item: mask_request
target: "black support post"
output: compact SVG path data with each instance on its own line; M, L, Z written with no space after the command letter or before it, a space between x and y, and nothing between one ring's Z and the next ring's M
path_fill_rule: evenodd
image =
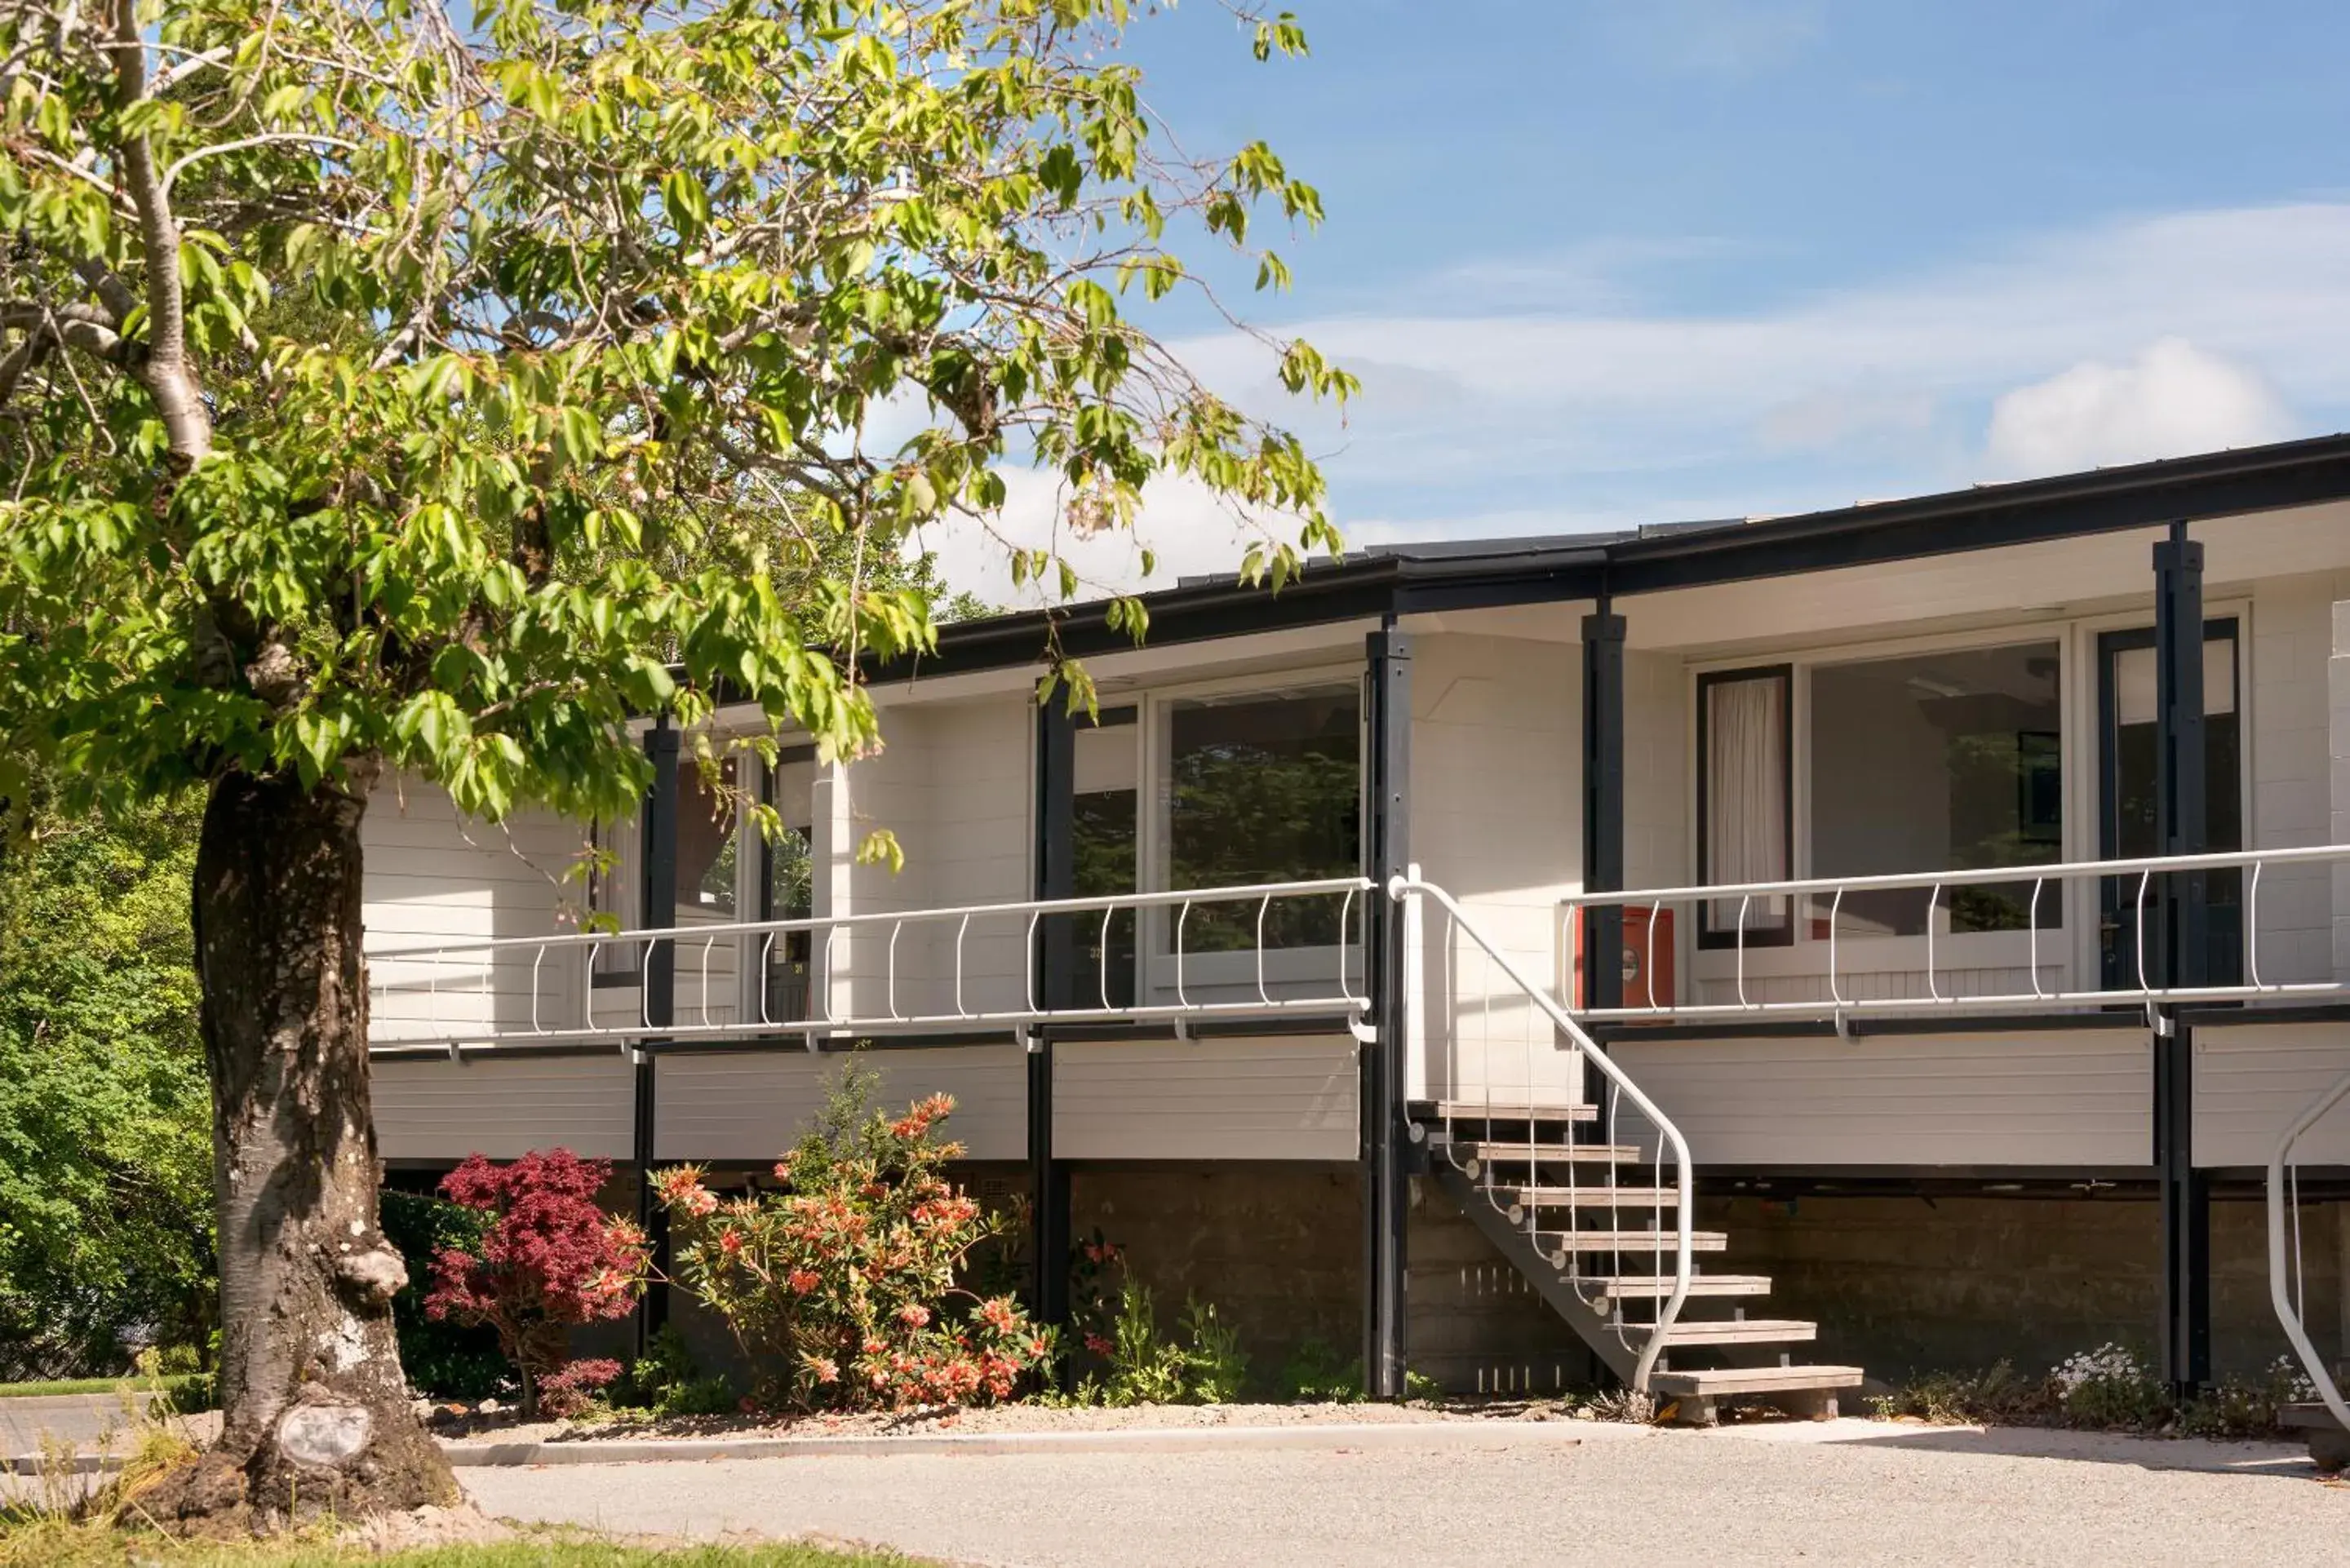
M1047 1324L1065 1324L1068 1317L1069 1189L1067 1172L1054 1153L1054 1053L1049 1030L1033 1030L1027 1061L1027 1121L1033 1212L1033 1299L1037 1320ZM1076 884L1075 803L1075 721L1059 691L1038 706L1035 735L1035 898L1047 899L1073 897ZM1063 915L1039 921L1035 981L1038 1006L1050 1010L1073 1004L1076 953L1073 919Z
M1612 613L1611 601L1603 592L1593 614L1583 618L1583 884L1587 892L1616 892L1624 888L1625 715L1624 672L1625 619ZM1622 1003L1623 913L1619 907L1586 909L1584 927L1584 1006L1610 1009Z
M2210 1181L2195 1166L2193 1147L2194 1085L2191 1028L2166 1007L2156 1013L2154 1091L2155 1155L2160 1183L2164 1262L2160 1359L2163 1376L2179 1393L2189 1396L2210 1378ZM2203 546L2189 539L2186 523L2178 521L2156 548L2157 836L2164 855L2201 854L2208 845L2202 585ZM2162 984L2190 988L2206 983L2209 962L2207 889L2203 873L2166 877L2158 929Z
M1368 810L1364 857L1366 874L1378 885L1369 896L1366 937L1366 970L1374 1039L1359 1046L1359 1094L1363 1182L1365 1303L1364 1379L1367 1395L1375 1399L1400 1399L1406 1391L1406 1235L1409 1193L1405 1161L1406 1128L1407 971L1412 956L1406 948L1402 906L1387 895L1389 879L1405 874L1409 863L1409 816L1411 709L1409 639L1389 619L1367 639L1366 704Z
M643 877L639 906L641 927L662 930L675 926L680 736L665 713L644 737L644 748L652 766L652 784L644 804L639 839ZM658 1057L647 1048L657 1042L648 1037L634 1053L632 1155L638 1176L638 1219L650 1243L656 1276L666 1276L670 1264L670 1236L665 1212L654 1199L650 1179L656 1155L654 1139ZM673 942L661 941L641 956L644 1018L653 1031L664 1029L674 1023L675 954ZM650 1339L668 1320L667 1287L655 1282L645 1291L635 1323L638 1355L649 1354Z

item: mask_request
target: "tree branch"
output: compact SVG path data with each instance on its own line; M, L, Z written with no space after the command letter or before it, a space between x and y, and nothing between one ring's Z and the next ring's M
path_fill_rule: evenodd
M213 432L211 417L187 355L184 297L178 267L180 235L164 181L159 176L151 145L143 132L125 137L120 150L123 183L138 216L145 258L145 288L148 308L146 351L133 369L154 400L164 425L174 466L182 473L211 452ZM115 60L117 111L124 112L148 97L146 47L140 29L137 0L113 0L115 36L109 45Z
M271 132L229 140L195 149L174 161L163 174L161 186L167 194L182 171L205 157L273 144L296 143L330 146L347 151L362 151L355 143L329 135L302 132Z

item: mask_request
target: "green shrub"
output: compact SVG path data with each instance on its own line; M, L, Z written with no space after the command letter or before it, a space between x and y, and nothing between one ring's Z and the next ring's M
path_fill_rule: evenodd
M1357 1403L1364 1397L1358 1356L1341 1352L1321 1337L1310 1335L1297 1344L1283 1366L1278 1386L1282 1398L1293 1402Z
M1185 1342L1187 1397L1197 1403L1222 1404L1237 1402L1243 1395L1249 1361L1241 1345L1237 1330L1219 1318L1214 1306L1195 1297L1188 1301L1179 1326Z
M2268 1436L2279 1430L2278 1414L2282 1406L2314 1398L2314 1388L2298 1364L2288 1356L2279 1356L2257 1378L2227 1377L2178 1411L2178 1427L2183 1435L2230 1439Z
M1045 1402L1122 1407L1140 1405L1220 1404L1239 1400L1244 1391L1248 1362L1236 1331L1222 1321L1212 1305L1194 1298L1187 1302L1173 1339L1160 1335L1152 1293L1129 1277L1120 1284L1118 1307L1104 1334L1087 1334L1087 1345L1104 1363L1098 1375L1087 1374L1068 1396L1049 1396Z
M2094 1351L2077 1354L2059 1365L2051 1375L2061 1397L2064 1413L2072 1424L2094 1428L2153 1428L2166 1425L2176 1411L2170 1392L2132 1349L2110 1342Z
M494 1330L429 1319L422 1300L431 1288L432 1260L444 1248L471 1251L480 1246L488 1216L435 1197L387 1189L380 1194L380 1222L386 1237L400 1251L408 1269L409 1283L394 1297L393 1307L401 1364L411 1387L429 1396L451 1398L474 1398L495 1394L512 1379Z
M615 1407L646 1411L657 1417L717 1415L734 1411L740 1407L740 1396L723 1375L704 1375L675 1324L664 1324L651 1339L649 1355L631 1363L608 1391L608 1403Z
M2019 1424L2045 1421L2056 1415L2063 1397L2051 1378L2023 1376L2009 1361L2002 1360L1987 1369L1969 1372L1934 1372L1915 1376L1885 1395L1873 1397L1870 1403L1879 1417L1909 1417L1939 1424Z

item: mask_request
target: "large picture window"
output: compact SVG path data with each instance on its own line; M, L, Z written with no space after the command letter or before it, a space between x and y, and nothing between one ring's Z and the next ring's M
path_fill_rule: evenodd
M1786 880L1792 865L1792 670L1781 666L1705 675L1700 678L1700 881L1708 885L1734 885ZM1731 946L1742 938L1750 944L1784 944L1793 939L1786 898L1739 897L1707 900L1700 909L1700 945Z
M1164 840L1168 886L1170 890L1357 876L1361 859L1361 752L1358 692L1346 686L1282 693L1260 692L1179 701L1167 705ZM1267 949L1328 947L1341 943L1341 897L1274 900L1265 912L1263 934ZM1241 950L1257 945L1258 911L1253 904L1197 907L1184 925L1183 944L1188 951Z
M1809 760L1811 874L1821 878L2055 864L2063 858L2061 655L2057 642L2043 641L1814 666L1810 672ZM1831 913L1842 936L1918 936L1938 915L1950 932L2023 930L2032 919L2032 884L2022 883L1927 889L1856 890L1812 900L1810 935L1825 938ZM2041 898L2035 920L2043 929L2061 923L2062 898L2053 889Z

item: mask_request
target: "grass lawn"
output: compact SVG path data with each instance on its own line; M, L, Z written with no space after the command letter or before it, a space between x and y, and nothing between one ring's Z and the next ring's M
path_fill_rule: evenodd
M151 1377L130 1376L10 1383L0 1383L0 1399L7 1398L134 1392L172 1392L206 1380L203 1374L185 1374Z
M842 1551L797 1544L648 1548L563 1535L533 1536L494 1545L439 1546L378 1555L355 1548L301 1542L225 1546L161 1541L155 1536L44 1522L0 1531L0 1568L142 1568L165 1563L186 1568L920 1568L915 1560L885 1553Z

